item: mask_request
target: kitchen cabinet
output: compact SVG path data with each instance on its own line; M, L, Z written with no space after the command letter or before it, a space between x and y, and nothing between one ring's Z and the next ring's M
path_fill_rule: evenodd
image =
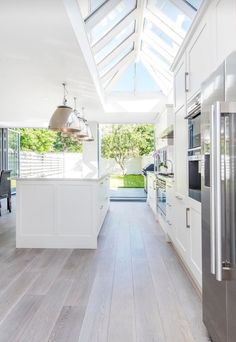
M189 244L189 249L188 264L191 271L198 283L201 288L202 282L202 245L201 222L201 209L199 210L193 201L189 200L187 211L187 215L186 217L190 235L189 238L190 239Z
M157 206L156 199L156 177L154 173L152 172L147 172L147 180L148 184L147 191L147 201L151 208L155 216L156 216L156 204Z
M185 203L185 198L179 194L175 194L174 209L174 216L173 223L175 227L175 238L174 243L178 251L185 262L187 262L188 258L189 242L189 233L190 235L187 219L187 214L188 212Z
M236 41L234 37L236 30L236 0L218 0L216 1L215 14L215 18L216 26L215 24L216 32L216 45L217 65L223 62L223 61L230 53L236 49ZM209 52L207 49L207 55Z
M209 74L213 71L212 67L214 59L214 49L209 22L204 19L201 24L198 28L191 40L189 45L186 51L188 79L187 84L187 101L200 91L201 84Z
M187 83L186 85L187 80L186 67L185 58L185 54L179 63L178 66L174 72L174 103L175 111L177 111L185 105L186 99L186 91Z
M188 143L187 136L187 120L185 119L186 113L186 108L184 107L179 110L179 111L175 113L175 121L174 140L174 144L175 166L175 189L177 193L183 196L187 195L188 178L187 175L187 147Z
M167 233L172 242L173 241L175 240L175 233L174 214L174 191L173 182L167 182L166 185L166 225Z

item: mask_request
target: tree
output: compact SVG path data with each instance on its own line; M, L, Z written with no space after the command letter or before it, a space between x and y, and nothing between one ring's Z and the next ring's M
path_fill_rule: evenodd
M150 153L154 148L153 126L152 125L113 125L108 133L103 136L101 149L102 151L102 157L106 159L114 159L121 168L124 175L125 173L125 163L129 158L141 156ZM148 127L152 126L152 128Z
M150 124L141 124L143 125L138 125L135 127L134 128L135 133L137 136L138 141L139 155L141 156L148 155L152 152L154 151L154 125Z
M82 151L82 143L80 143L77 139L68 137L63 137L63 135L59 132L58 131L54 145L54 151L59 152L74 152L81 153Z
M21 150L24 151L29 151L33 152L44 153L53 151L53 145L55 141L57 132L55 132L44 129L25 128L20 130L20 138Z
M61 133L52 131L45 129L41 129L25 128L20 130L20 142L22 151L29 151L38 153L57 152L82 152L82 145L79 141L72 138L67 138L63 137Z

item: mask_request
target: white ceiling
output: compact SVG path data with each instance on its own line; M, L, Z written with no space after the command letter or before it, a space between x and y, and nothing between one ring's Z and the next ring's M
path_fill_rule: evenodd
M7 0L0 0L0 92L1 104L0 127L46 127L52 113L57 105L61 104L62 96L62 90L61 83L65 81L68 85L69 95L69 102L73 105L73 97L77 95L79 107L85 106L85 113L89 120L101 122L151 122L155 117L157 112L143 113L130 113L127 117L127 113L105 113L92 77L85 61L67 13L63 0Z

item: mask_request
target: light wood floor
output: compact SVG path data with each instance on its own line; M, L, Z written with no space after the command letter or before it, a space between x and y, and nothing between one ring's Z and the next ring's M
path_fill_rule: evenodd
M207 334L201 320L201 302L170 245L166 243L162 232L146 203L112 203L111 208L99 237L99 246L97 250L14 250L14 228L15 222L14 213L9 215L5 211L0 219L0 342L40 342L49 341L72 342L130 342L134 341L147 342L159 341L168 342L197 342L208 341Z

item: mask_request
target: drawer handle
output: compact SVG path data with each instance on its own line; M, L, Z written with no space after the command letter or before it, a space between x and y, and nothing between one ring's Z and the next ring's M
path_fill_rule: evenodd
M172 206L171 204L167 202L167 206L169 207L173 207Z
M103 182L100 182L100 185L103 185Z
M189 216L190 208L186 208L186 228L190 228L189 220Z
M101 205L100 208L101 211L103 209L103 205Z
M181 196L177 195L176 194L176 198L180 200L184 200L183 199Z

